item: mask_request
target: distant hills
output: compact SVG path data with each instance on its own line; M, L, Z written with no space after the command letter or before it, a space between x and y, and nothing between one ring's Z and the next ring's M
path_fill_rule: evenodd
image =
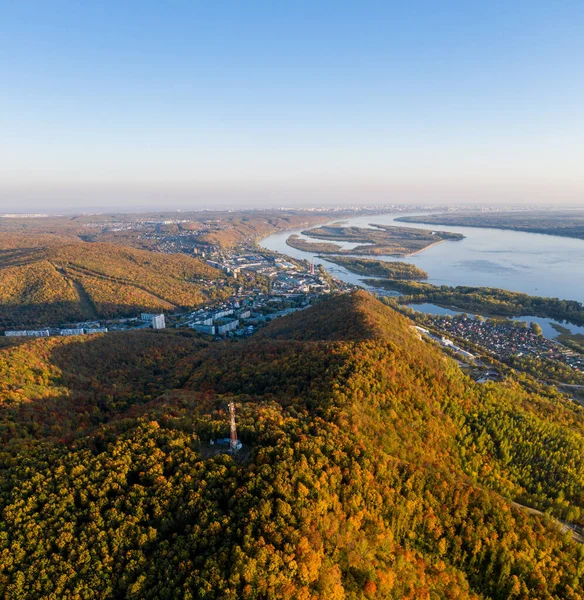
M325 600L382 598L575 599L583 597L584 548L567 524L584 524L584 409L527 379L483 384L472 382L440 349L418 338L409 321L364 292L336 297L274 322L249 340L209 343L186 331L147 331L29 341L0 350L0 512L0 596L10 599L56 597L113 598L309 598ZM239 456L217 453L208 441L228 435L227 402L236 402L238 433L245 446Z
M75 242L47 236L47 245L41 245L43 238L30 237L40 243L35 247L20 247L0 250L0 327L44 325L88 319L136 315L142 310L149 311L171 310L180 307L195 307L223 292L208 288L204 281L221 279L223 274L197 259L180 254L168 255L106 243L93 243Z
M338 212L327 213L297 210L235 211L162 212L127 214L85 214L65 216L51 216L47 218L4 218L0 217L0 249L36 245L50 245L67 241L73 242L80 241L114 243L144 249L156 249L160 243L177 236L176 240L191 246L212 246L226 248L248 243L281 230L309 226L321 222L334 215L339 216Z

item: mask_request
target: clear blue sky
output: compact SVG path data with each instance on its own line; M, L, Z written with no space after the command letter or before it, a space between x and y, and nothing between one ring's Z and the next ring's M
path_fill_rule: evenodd
M163 204L289 204L293 202L527 202L584 203L584 0L426 1L374 2L284 1L122 1L4 0L0 5L0 210Z

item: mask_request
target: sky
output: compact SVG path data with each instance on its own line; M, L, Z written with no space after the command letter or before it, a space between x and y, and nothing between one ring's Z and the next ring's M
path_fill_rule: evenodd
M318 1L134 1L4 0L0 2L0 212L111 208L209 208L325 204L440 203L584 205L584 0L498 0Z

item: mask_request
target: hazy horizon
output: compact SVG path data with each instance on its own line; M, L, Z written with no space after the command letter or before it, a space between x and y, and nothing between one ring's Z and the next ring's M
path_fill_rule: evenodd
M584 5L578 0L474 3L448 0L438 7L428 0L407 3L264 3L130 2L87 5L64 0L49 3L34 1L4 6L0 26L2 94L0 98L0 212L232 208L364 204L584 206L584 79L579 76L584 55Z
M403 190L392 193L384 193L374 190L358 193L316 190L303 193L277 190L273 191L262 190L257 192L237 190L226 191L168 192L163 189L113 192L98 190L67 190L43 192L39 194L21 191L0 198L0 213L32 213L65 214L101 212L114 213L161 211L244 210L279 209L283 208L300 209L319 207L347 207L354 206L411 205L415 207L491 207L568 209L584 209L584 202L577 197L570 201L559 202L545 198L537 200L537 194L528 194L524 197L517 193L502 193L496 190L474 190L473 195L461 193L458 197L444 191L409 191Z

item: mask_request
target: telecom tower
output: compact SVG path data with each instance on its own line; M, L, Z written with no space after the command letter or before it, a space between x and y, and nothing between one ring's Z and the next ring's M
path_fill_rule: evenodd
M235 405L233 401L229 402L230 420L230 453L233 454L242 448L242 443L238 440L235 421Z
M314 258L312 258L310 266L310 274L313 275L315 274L314 262Z

